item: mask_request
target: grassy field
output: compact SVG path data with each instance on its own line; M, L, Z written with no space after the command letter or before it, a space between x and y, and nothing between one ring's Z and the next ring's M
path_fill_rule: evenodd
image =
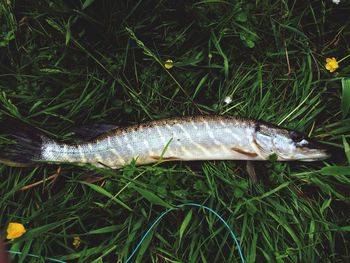
M350 114L350 58L342 61L333 73L325 69L326 59L334 57L339 61L350 53L350 3L344 0L337 5L330 0L294 1L141 1L86 0L76 1L22 1L8 0L0 2L0 118L6 114L40 127L53 137L62 141L74 141L71 131L77 125L105 123L125 125L168 117L198 114L232 115L259 119L303 132L339 149L339 155L326 161L310 163L294 162L262 162L255 164L258 181L254 183L248 175L245 161L174 162L145 166L128 165L120 170L99 169L87 166L65 165L43 165L32 168L16 168L0 165L0 235L5 238L9 222L21 222L28 230L21 238L5 241L8 250L23 252L14 259L19 262L49 262L45 256L68 262L124 262L152 221L170 206L193 202L211 207L226 219L238 237L247 262L350 262ZM238 251L226 228L213 214L198 208L183 208L169 213L143 243L135 256L135 262L240 262ZM93 184L85 184L92 173L104 179ZM0 134L0 144L8 142L7 135ZM163 64L170 59L174 66L167 70ZM233 100L228 105L224 101L228 95ZM27 254L41 255L41 259L31 257ZM80 246L72 241L80 237Z

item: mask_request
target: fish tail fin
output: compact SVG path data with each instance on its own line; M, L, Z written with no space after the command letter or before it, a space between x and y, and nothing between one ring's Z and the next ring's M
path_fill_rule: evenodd
M11 117L4 117L0 123L0 130L2 138L6 138L5 143L1 142L0 147L0 162L9 166L20 167L27 167L36 166L41 161L42 149L43 143L49 139L40 131L36 128L28 124ZM2 136L4 132L5 136Z

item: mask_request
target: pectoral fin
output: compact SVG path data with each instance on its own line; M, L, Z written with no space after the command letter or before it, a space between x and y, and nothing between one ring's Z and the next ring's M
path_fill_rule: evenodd
M257 179L256 173L254 165L254 162L253 162L249 160L248 160L246 164L246 166L247 172L252 182L253 183L257 183L258 180Z
M249 152L244 150L237 147L231 147L230 149L233 151L246 156L252 158L256 157L259 155L253 152Z

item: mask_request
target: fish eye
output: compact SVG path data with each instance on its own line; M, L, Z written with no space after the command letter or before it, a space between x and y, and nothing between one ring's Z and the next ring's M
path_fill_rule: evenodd
M290 138L294 141L292 142L297 142L295 143L301 142L304 138L303 134L299 133L300 132L290 131L289 134Z

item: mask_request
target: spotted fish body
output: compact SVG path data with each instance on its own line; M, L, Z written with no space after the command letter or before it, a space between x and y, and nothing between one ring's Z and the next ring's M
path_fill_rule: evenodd
M295 139L291 135L291 131L261 122L231 117L213 116L195 116L161 120L122 128L117 128L91 141L73 145L66 144L47 139L43 139L40 152L39 160L43 161L69 163L89 163L94 165L115 168L119 168L135 159L137 164L147 164L156 162L160 160L181 160L185 161L196 160L267 160L273 154L277 155L278 160L304 160L308 161L322 159L329 156L324 147L304 137ZM293 132L295 137L300 137L300 133Z

